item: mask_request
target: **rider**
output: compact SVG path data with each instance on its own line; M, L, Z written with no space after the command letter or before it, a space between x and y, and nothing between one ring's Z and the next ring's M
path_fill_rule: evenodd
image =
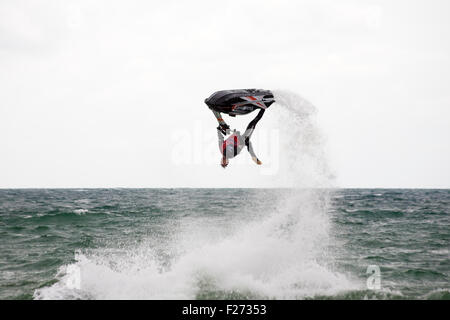
M219 144L219 148L222 154L221 165L224 169L229 164L229 159L233 158L239 154L245 145L251 156L253 161L260 166L262 163L258 158L254 152L250 138L254 130L257 123L261 118L265 110L261 109L255 119L250 122L244 134L242 136L239 131L234 130L232 134L224 141L224 135L219 125L217 129ZM227 128L225 133L229 133L231 129Z
M222 158L221 165L225 168L228 164L228 159L236 156L242 149L245 145L256 163L260 166L261 162L255 155L251 146L250 139L256 125L261 118L268 107L275 102L273 93L271 91L262 89L234 89L230 90L223 90L215 92L204 101L215 116L219 124L218 128L219 146L222 153ZM224 141L224 136L230 132L230 128L222 118L221 113L225 113L232 117L239 115L248 114L256 110L259 110L258 114L248 125L244 135L240 135L239 131L234 130L231 137Z

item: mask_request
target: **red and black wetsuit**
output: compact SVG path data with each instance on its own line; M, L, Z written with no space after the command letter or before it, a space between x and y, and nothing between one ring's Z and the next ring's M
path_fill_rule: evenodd
M218 129L219 148L223 156L228 159L233 158L240 153L244 146L247 146L247 148L252 157L253 158L257 158L255 154L251 143L250 138L258 122L262 117L265 111L264 109L261 109L258 114L249 124L244 134L241 136L239 131L235 131L231 136L224 140L224 136L222 132Z

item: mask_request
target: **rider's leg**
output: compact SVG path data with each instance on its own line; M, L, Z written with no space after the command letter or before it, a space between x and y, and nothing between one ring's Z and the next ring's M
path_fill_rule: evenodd
M249 140L250 138L256 126L256 125L262 117L265 111L264 109L261 109L255 118L251 121L247 127L246 131L244 133L243 137L245 140L245 144L248 148Z

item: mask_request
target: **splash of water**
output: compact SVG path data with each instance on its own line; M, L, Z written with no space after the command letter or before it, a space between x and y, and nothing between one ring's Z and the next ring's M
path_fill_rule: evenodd
M334 175L328 164L329 163L326 151L326 141L318 126L316 117L317 113L317 108L308 101L299 95L292 92L278 90L274 92L276 103L273 107L274 115L277 119L281 133L281 152L283 156L284 163L280 177L283 181L284 185L292 187L309 188L315 188L319 187L326 188L331 186Z

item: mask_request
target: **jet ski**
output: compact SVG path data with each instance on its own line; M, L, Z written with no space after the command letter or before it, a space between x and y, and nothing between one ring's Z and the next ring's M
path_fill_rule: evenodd
M225 113L231 116L242 115L248 114L257 109L266 109L275 102L273 93L269 90L257 89L234 89L232 90L223 90L215 92L209 97L205 101L209 108L220 113Z

